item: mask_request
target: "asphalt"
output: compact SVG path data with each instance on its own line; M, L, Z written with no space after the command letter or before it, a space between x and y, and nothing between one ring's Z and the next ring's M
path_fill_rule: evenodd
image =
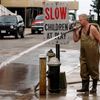
M60 93L52 93L48 92L48 89L45 96L41 95L40 96L40 100L100 100L100 82L98 82L97 91L97 93L96 94L84 93L78 93L76 90L81 88L81 80L79 74L79 68L73 71L73 72L66 76L67 84L67 88L65 90L61 90ZM91 89L92 84L90 81L90 84L89 89Z
M34 88L32 88L28 90L28 89L24 91L24 90L18 92L16 91L7 91L9 92L1 91L0 89L0 100L100 100L100 80L98 83L97 88L97 92L96 94L84 93L78 93L76 90L81 88L81 84L80 71L79 63L77 59L79 58L79 44L75 44L71 41L67 46L63 45L61 47L61 60L60 73L65 73L65 77L64 82L62 85L62 88L61 88L59 93L51 93L48 89L49 85L48 87L48 79L47 77L46 84L46 94L42 95L39 94L39 87L36 88L38 89L34 91ZM24 69L24 67L21 67L23 72L27 73L26 69ZM91 79L90 82L89 89L91 89L92 85ZM10 74L12 76L9 72L5 71L6 75L8 76ZM29 34L30 29L26 29L26 35L28 31ZM72 69L69 67L73 66L74 68ZM45 50L49 48L47 47L43 49L45 49ZM76 50L71 50L74 48ZM21 77L17 75L16 77ZM13 72L12 69L10 72ZM22 82L21 85L23 85ZM17 87L15 86L14 86L15 88ZM70 50L70 55L69 53ZM70 60L68 59L71 58ZM27 67L26 64L25 66ZM18 68L17 71L18 73ZM27 78L29 79L28 76ZM11 79L10 80L12 83ZM33 68L32 66L31 68ZM1 75L0 77L2 77ZM65 49L62 49L63 48ZM15 71L15 68L14 69ZM26 77L26 74L25 75ZM14 76L13 77L14 79ZM6 81L7 83L7 80Z
M33 99L31 100L100 100L100 81L98 81L97 88L97 92L96 94L84 93L78 93L76 90L81 88L81 84L82 86L81 82L80 73L80 68L78 64L77 67L74 68L74 70L67 72L66 71L68 70L68 66L67 68L66 65L67 64L62 65L65 66L64 68L63 66L63 71L61 67L61 72L59 73L61 73L65 72L66 81L66 88L62 89L61 89L59 93L51 93L48 89L48 85L47 83L46 93L45 95L41 95L39 94L39 90L37 91L36 92L37 95L33 96ZM68 49L72 49L74 48L79 49L79 44L73 44L72 40L66 47L65 49L67 50ZM90 78L89 90L90 90L92 86L92 82L90 81L92 81ZM64 59L68 59L68 56L67 58L66 53L62 53L64 54ZM63 46L62 44L62 48L66 46L65 45ZM29 29L26 30L29 31ZM48 84L48 79L47 82ZM64 84L65 86L65 83Z

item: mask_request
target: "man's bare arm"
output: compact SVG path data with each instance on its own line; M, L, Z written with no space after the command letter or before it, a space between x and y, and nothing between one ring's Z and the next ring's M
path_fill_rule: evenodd
M73 33L73 38L74 42L80 41L79 40L80 38L79 33L79 29L76 28Z
M91 29L91 31L94 37L99 43L100 45L100 34L98 30L97 31L96 27L92 26Z

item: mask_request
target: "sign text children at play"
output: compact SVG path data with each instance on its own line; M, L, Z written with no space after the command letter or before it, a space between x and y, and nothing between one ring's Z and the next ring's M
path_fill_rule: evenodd
M44 31L45 39L49 39L56 36L61 34L62 35L53 41L53 42L57 42L56 41L62 44L63 42L65 45L66 41L66 34L63 34L68 31L68 13L67 2L45 2L43 6L44 8Z

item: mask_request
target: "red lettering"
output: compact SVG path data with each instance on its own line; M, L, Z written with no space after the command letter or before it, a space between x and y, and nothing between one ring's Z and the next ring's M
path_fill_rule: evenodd
M61 19L66 19L66 12L67 12L65 7L60 7L60 9Z
M50 20L61 19L66 19L66 15L67 17L66 13L67 15L66 7L59 7L61 8L56 7L55 9L51 7L52 8L47 8L49 7L45 8L45 15L46 13L45 18L46 20Z
M50 9L50 16L51 20L54 20L55 19L53 15L53 11L51 7Z
M59 8L55 8L55 18L58 19L59 19Z
M46 21L47 20L51 19L49 17L49 8L46 8L45 11L46 15L45 16Z

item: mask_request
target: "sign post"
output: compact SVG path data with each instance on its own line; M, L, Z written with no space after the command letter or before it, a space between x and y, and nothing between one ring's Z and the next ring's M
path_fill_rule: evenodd
M44 2L44 6L43 4L44 10L44 37L45 39L49 39L54 37L60 35L60 36L49 43L50 44L56 44L56 56L60 61L60 44L64 44L67 43L66 32L67 32L69 28L68 27L68 13L67 2L61 2L51 1L53 2L49 1L51 2Z

